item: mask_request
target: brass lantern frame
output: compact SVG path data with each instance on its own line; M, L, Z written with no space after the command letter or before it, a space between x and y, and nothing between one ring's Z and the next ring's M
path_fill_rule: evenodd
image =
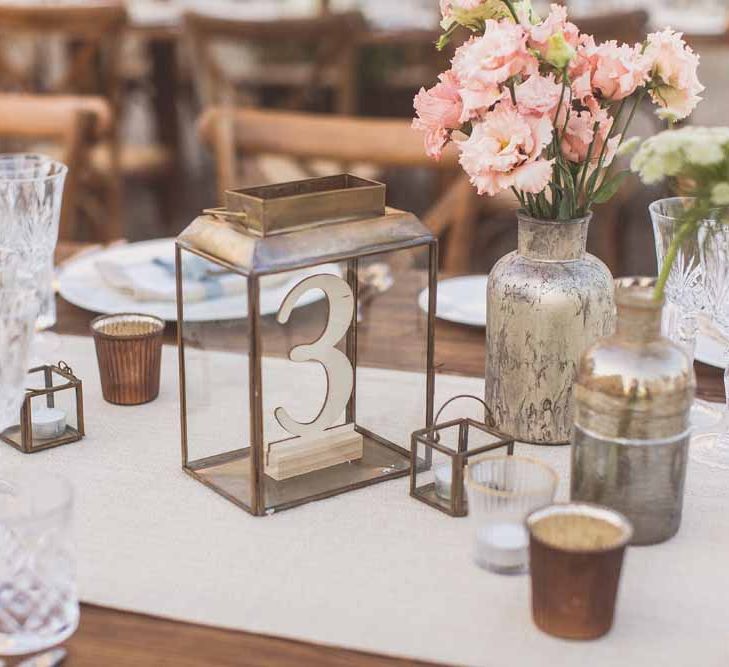
M515 444L514 439L498 431L495 426L495 422L483 400L471 395L463 394L452 397L442 405L435 418L435 424L414 432L411 437L411 456L410 493L411 497L452 517L464 517L468 515L467 499L465 492L465 470L471 458L506 447L507 456L513 456ZM418 485L418 475L432 469L433 461L433 450L448 458L451 467L450 496L448 500L439 496L436 492L435 481ZM470 418L462 418L439 423L439 417L448 405L457 400L465 398L473 399L481 404L485 411L485 423ZM477 447L470 447L470 435L474 429L494 438L495 442ZM441 443L441 434L453 428L459 428L456 448ZM424 447L424 458L418 456L419 447Z
M10 427L0 434L0 439L23 453L30 454L79 441L85 436L82 381L75 376L71 368L62 361L57 364L49 364L31 368L27 374L43 373L45 387L37 389L27 389L21 406L18 425ZM76 417L76 428L67 424L63 435L47 440L41 444L34 444L32 429L32 405L34 399L45 397L47 407L55 407L55 397L57 393L73 391L75 395ZM54 386L53 381L54 374L66 381L62 384Z
M264 437L260 281L265 276L310 268L329 263L346 263L346 281L354 296L355 312L358 303L359 261L369 257L418 248L427 248L429 301L427 318L425 415L427 425L432 425L435 381L434 346L438 254L437 238L412 214L385 207L385 185L343 173L335 176L227 192L225 208L207 210L178 237L175 250L178 315L178 345L180 384L182 468L184 472L253 515L261 516L406 475L410 473L410 448L399 445L357 424L357 322L355 316L346 334L345 353L353 367L355 380L344 418L364 437L366 451L369 445L385 455L372 471L349 483L337 484L267 507L265 483L273 484L264 471L266 444ZM248 330L250 432L248 447L192 461L189 456L187 422L183 286L181 266L183 251L192 253L245 278L247 282L248 315L245 324ZM250 506L218 473L223 467L230 470L247 456L250 460L249 485L252 490ZM302 477L276 483L284 485ZM389 465L392 460L400 461L397 467Z

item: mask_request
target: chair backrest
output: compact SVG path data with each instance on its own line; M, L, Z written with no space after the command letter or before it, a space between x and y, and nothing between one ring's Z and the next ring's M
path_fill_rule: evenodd
M113 113L107 100L101 97L12 94L0 94L0 146L2 151L26 149L35 150L39 144L52 145L54 155L70 168L65 182L59 238L74 241L77 229L77 205L78 179L85 166L87 148L90 143L108 137L112 130Z
M402 119L362 118L309 113L214 107L204 111L199 122L199 129L202 139L212 148L216 162L219 192L239 185L238 155L247 158L263 155L277 155L304 161L321 159L334 161L339 172L351 164L364 163L384 167L428 168L455 172L458 168L458 156L456 150L446 150L440 161L434 163L425 153L421 133L412 130L411 121Z
M313 94L324 86L334 90L336 110L342 113L353 111L355 90L354 66L357 37L364 24L360 13L327 13L309 18L284 18L267 21L226 18L189 11L185 17L185 30L190 45L199 91L205 105L242 103L253 100L259 104L256 92L263 86L283 88L288 92L281 105L293 109L306 108Z
M582 31L595 36L596 41L600 42L610 40L616 40L623 43L632 44L643 41L646 36L649 17L648 13L642 10L611 12L582 17L578 17L575 22Z
M0 4L0 90L16 92L74 94L99 94L110 100L115 109L118 105L119 95L118 57L122 30L126 22L126 11L122 0L97 0L92 3L42 5ZM22 49L22 62L15 62L13 51L20 45Z

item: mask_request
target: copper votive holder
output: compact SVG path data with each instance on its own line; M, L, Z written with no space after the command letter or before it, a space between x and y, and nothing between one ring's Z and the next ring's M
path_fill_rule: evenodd
M104 400L121 405L138 405L152 401L159 395L162 340L165 323L160 319L149 315L127 313L97 317L90 324L95 343Z
M532 611L535 625L548 634L565 639L595 639L606 634L612 628L617 592L625 549L632 537L633 529L629 521L617 512L597 505L570 503L551 505L533 512L526 520L530 536L530 564L532 587Z

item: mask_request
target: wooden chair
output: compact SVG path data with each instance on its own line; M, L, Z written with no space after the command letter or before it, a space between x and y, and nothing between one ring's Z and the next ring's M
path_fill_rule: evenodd
M420 133L413 131L407 119L371 119L278 111L213 107L204 112L199 122L201 138L212 148L216 165L219 191L242 186L239 154L247 158L264 154L282 155L299 160L325 159L335 161L331 173L348 169L348 164L365 163L386 167L418 168L431 169L451 177L452 184L422 219L437 236L448 236L443 264L447 272L466 272L475 226L474 196L467 178L461 173L456 150L451 146L437 163L426 157ZM502 199L491 200L492 205L502 205Z
M121 207L121 182L123 178L157 182L163 186L156 189L161 216L168 221L173 217L171 192L174 161L170 151L158 144L136 145L122 143L118 127L124 111L124 80L120 73L121 49L127 22L124 0L96 0L92 3L23 5L19 4L5 4L0 0L0 90L39 93L102 95L109 103L113 111L114 127L106 141L93 147L89 158L96 172L92 180L106 191L104 208L99 214L119 238L122 234ZM17 45L25 46L27 65L15 63L10 55Z
M334 109L340 113L352 113L356 106L356 80L354 74L357 36L364 25L359 13L334 14L326 12L319 16L299 19L286 18L273 21L252 21L218 17L190 11L185 17L185 27L196 72L197 86L204 106L239 103L262 107L262 90L275 88L283 89L286 93L278 106L299 110L309 108L315 93L328 89L334 92ZM231 68L252 57L256 62L248 67Z
M121 203L120 158L116 122L120 112L121 90L118 67L121 33L126 21L125 8L120 0L101 0L92 4L56 5L42 5L0 4L0 89L4 92L20 92L37 94L98 95L106 100L112 110L112 129L93 149L103 155L103 164L93 170L83 170L81 189L92 192L88 202L103 202L96 225L102 225L113 236L121 236ZM23 55L22 62L14 62L12 55L19 47ZM98 161L88 152L89 161Z
M88 147L94 143L108 138L113 128L113 114L109 103L101 97L81 96L58 96L15 94L0 94L0 144L4 150L19 150L28 144L50 146L52 154L69 167L65 183L59 236L61 240L77 240L82 206L79 195L79 184L88 168ZM94 240L106 241L112 238L111 230L103 228L95 230Z

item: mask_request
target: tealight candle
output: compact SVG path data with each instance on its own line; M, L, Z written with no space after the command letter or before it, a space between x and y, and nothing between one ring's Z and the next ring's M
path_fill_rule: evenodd
M452 467L450 463L437 466L434 468L435 492L438 497L444 500L449 501L451 497Z
M58 408L45 407L32 410L31 418L32 424L32 435L33 439L51 439L59 437L64 434L66 427L66 414L64 410Z
M489 569L508 571L519 571L526 567L528 560L528 534L526 528L522 524L501 522L488 524L479 528L476 534L476 554L475 559L478 564Z

